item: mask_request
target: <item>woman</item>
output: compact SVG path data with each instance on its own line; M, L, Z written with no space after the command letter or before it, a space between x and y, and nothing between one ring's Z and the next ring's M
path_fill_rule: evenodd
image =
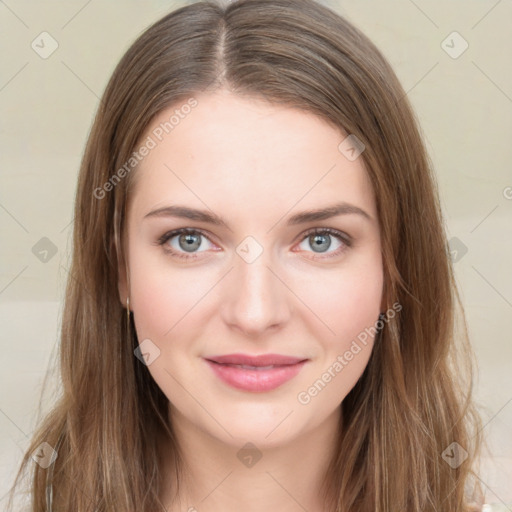
M61 340L62 396L35 435L19 473L33 463L32 511L208 511L241 509L255 511L468 511L482 502L474 475L480 444L479 419L471 399L471 360L462 308L462 335L455 336L456 304L460 304L447 247L435 179L409 101L387 61L367 37L336 13L310 0L242 0L223 7L213 2L199 2L171 12L142 34L120 61L105 91L83 157L76 198L73 259L66 295Z

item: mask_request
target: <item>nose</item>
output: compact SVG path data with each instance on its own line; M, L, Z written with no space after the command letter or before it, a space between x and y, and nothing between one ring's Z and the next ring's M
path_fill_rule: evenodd
M293 295L286 285L284 277L279 275L279 271L264 251L259 257L250 262L236 255L234 261L234 267L227 277L223 291L221 311L224 321L232 328L238 329L246 335L252 337L263 334L268 330L281 328L287 321L290 316L291 307L290 300Z

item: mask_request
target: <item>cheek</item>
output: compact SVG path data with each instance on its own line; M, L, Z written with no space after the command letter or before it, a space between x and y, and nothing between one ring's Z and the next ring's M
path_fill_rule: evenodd
M194 374L193 341L198 329L198 315L208 290L213 286L207 276L174 268L167 264L164 258L159 258L142 251L134 250L130 268L130 292L132 297L130 301L133 306L135 327L139 344L147 339L151 340L151 350L159 350L158 355L147 368L151 376L170 401L183 407L189 406L180 386L173 377L179 381L186 380L182 376ZM194 383L188 383L187 388L195 396L200 396L200 389L195 389Z
M383 288L383 275L380 256L375 253L355 264L342 265L337 269L327 273L317 273L314 280L302 278L299 293L301 297L308 298L304 301L310 312L311 318L315 317L315 325L322 330L317 332L317 336L322 331L321 337L324 341L324 345L341 350L366 329L375 325L380 312Z
M149 252L135 247L131 253L130 270L130 302L133 307L135 321L139 338L154 338L156 343L163 344L166 339L171 339L193 316L193 310L211 287L208 277L198 270L188 271L174 267L167 263L164 255L159 255L154 248Z
M376 270L367 272L355 273L339 283L337 295L334 301L335 305L332 309L332 314L335 321L334 328L335 331L343 334L343 338L349 337L351 339L355 338L366 329L374 325L378 318L380 311L383 287L383 275Z
M376 331L376 323L379 317L383 287L383 275L377 259L376 264L365 267L357 271L353 268L338 272L328 279L317 281L317 287L307 286L308 305L329 328L321 327L322 336L318 330L319 323L317 318L310 314L311 320L310 327L311 331L316 327L316 334L318 363L312 369L312 374L308 375L297 398L300 404L315 403L315 407L331 411L336 406L341 403L357 382L365 370L372 352Z

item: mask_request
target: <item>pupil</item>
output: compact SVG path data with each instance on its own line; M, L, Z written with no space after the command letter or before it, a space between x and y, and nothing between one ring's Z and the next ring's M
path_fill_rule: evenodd
M320 235L316 234L312 236L314 241L313 246L317 246L316 247L321 249L323 248L319 245L324 241L328 241L327 246L326 246L319 252L324 252L330 247L331 243L329 237L325 235Z
M200 246L200 242L198 240L198 235L192 234L182 234L180 237L180 246L182 241L183 242L184 242L185 247L181 247L185 250L191 252L196 249Z

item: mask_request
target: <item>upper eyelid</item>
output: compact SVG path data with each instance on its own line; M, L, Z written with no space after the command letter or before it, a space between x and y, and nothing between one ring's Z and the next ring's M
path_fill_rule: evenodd
M350 245L352 242L352 238L349 234L335 228L321 227L315 227L307 229L299 235L299 242L303 241L308 236L317 232L322 233L324 232L341 240L346 245ZM177 228L177 229L168 231L157 240L162 241L167 241L183 233L189 233L193 234L198 233L208 239L212 243L216 243L210 238L212 237L207 230L204 230L200 228Z

